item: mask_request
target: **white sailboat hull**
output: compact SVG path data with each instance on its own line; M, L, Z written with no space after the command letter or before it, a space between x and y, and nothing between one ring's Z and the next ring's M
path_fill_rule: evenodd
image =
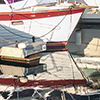
M17 30L19 30L26 33L30 34L39 38L43 39L43 41L67 41L71 35L74 29L77 24L82 13L78 13L78 14L69 15L65 17L65 15L63 16L59 16L55 17L45 18L30 20L20 20L21 21L23 22L23 25L12 25L12 22L20 21L19 20L11 21L0 21L0 24L3 25L7 26L11 28L13 28Z
M5 4L1 4L0 7L0 25L5 27L6 26L7 28L8 29L2 32L5 33L9 30L12 32L11 28L14 29L18 30L22 32L30 34L38 38L35 38L35 39L39 38L46 42L55 41L68 41L68 40L76 26L85 8L72 8L71 5L73 5L69 3L69 6L66 2L66 6L63 2L61 5L57 5L48 7L49 6L44 7L44 6L24 8L18 9L13 7L15 4L16 6L14 7L17 7L19 3L23 2L24 1L16 2L11 4L12 9L11 10L9 6ZM12 31L15 33L16 33L16 31Z

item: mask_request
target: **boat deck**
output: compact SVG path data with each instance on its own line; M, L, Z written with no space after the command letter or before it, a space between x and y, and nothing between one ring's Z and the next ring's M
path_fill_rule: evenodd
M33 39L33 36L27 33L17 30L13 28L8 28L7 26L3 25L0 24L0 47L9 45L16 44L16 40L18 43L23 42L33 42L32 37ZM37 38L36 40L35 38L35 42L42 42L42 40L41 40Z

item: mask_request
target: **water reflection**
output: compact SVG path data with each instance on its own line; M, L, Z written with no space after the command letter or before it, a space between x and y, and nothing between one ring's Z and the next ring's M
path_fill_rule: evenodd
M91 85L92 88L100 89L100 70L98 69L92 69L86 68L82 68L82 70L88 79L92 82Z

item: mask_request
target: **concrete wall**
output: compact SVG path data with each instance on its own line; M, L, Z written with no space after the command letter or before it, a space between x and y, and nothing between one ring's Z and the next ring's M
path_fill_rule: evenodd
M100 10L98 14L94 13L90 14L87 13L92 11L89 9L85 9L85 10L77 26L76 27L76 28L69 40L68 45L67 43L67 47L71 53L79 55L87 56L92 57L90 56L96 57L100 57ZM79 31L78 32L82 33L81 34L81 36L78 36L76 40L77 33L77 27ZM76 0L77 1L85 3L83 1L85 0ZM75 0L69 0L70 1L75 1ZM79 42L81 43L76 43Z
M81 34L81 44L77 45L76 42L77 41L76 38L77 31L75 30L70 38L68 43L67 46L68 49L71 53L81 55L87 56L91 56L100 57L100 30L98 29L82 29L80 30Z

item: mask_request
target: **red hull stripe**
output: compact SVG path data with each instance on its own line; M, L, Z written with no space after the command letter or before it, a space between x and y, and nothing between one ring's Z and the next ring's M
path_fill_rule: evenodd
M33 87L40 86L46 87L57 86L61 86L70 85L74 85L72 84L77 85L86 84L86 80L85 79L79 80L52 80L48 81L44 80L40 80L34 81L30 80L29 79L27 83L22 83L16 79L8 78L10 79L6 78L0 78L0 84L5 85L10 85L17 86L15 85L20 86L35 86Z
M60 41L58 42L47 42L47 45L46 43L47 48L46 52L50 52L59 51L68 51L67 47L66 46L68 42L69 41Z
M68 42L69 41L59 41L55 42L47 42L47 46L66 46Z
M37 12L22 12L24 13L20 12L13 12L11 13L7 12L9 13L6 12L0 13L0 21L5 21L9 20L7 21L12 20L23 20L32 19L45 18L53 17L57 16L55 17L60 16L70 14L80 13L84 11L84 9L75 9L77 10L73 9L72 11L69 11L68 9L66 10L59 11L61 10L54 11L56 10L52 11L43 11L39 12L41 11Z

